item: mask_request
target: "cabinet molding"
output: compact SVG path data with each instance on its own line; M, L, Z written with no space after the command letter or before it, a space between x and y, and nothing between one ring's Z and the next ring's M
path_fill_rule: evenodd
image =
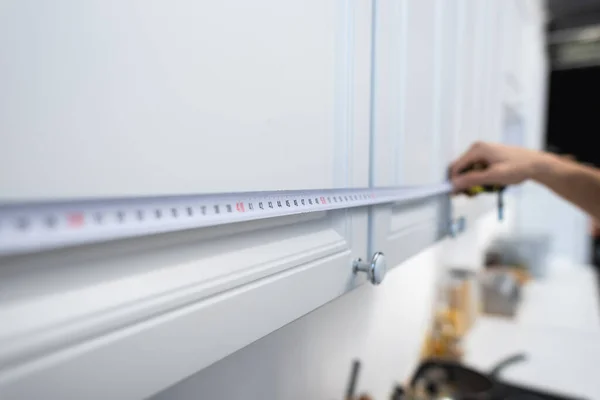
M9 85L4 93L15 99L0 117L0 126L11 132L10 140L1 142L0 180L5 200L26 200L136 196L330 188L369 187L369 111L371 72L371 2L314 0L293 5L270 0L251 3L191 3L180 7L165 3L144 7L123 3L115 15L112 3L84 4L62 3L45 12L17 4L0 16L0 30L5 36L22 38L19 48L2 48L11 61L2 70ZM0 328L0 398L52 398L119 399L146 398L310 312L366 281L352 273L352 261L367 254L368 210L347 209L184 231L30 255L2 258L0 272L0 319L9 322ZM35 86L25 76L40 80Z

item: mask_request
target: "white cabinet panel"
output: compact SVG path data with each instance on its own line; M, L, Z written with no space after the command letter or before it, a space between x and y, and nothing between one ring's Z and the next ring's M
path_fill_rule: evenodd
M440 148L435 129L436 61L440 58L439 47L435 45L437 9L440 3L434 0L416 1L377 1L375 24L375 58L374 62L375 78L372 135L373 139L372 182L375 186L418 185L442 181L445 169L440 162ZM371 252L381 251L387 255L388 266L393 267L435 241L442 233L440 229L440 209L444 203L441 197L406 204L377 206L372 209L372 223Z
M476 139L490 139L501 118L508 84L517 92L519 22L516 1L468 0L377 0L314 0L292 3L273 0L172 3L62 0L33 8L22 2L10 2L0 16L0 37L20 39L0 41L4 61L0 66L0 201L292 189L409 185L442 182L447 164ZM373 207L326 212L167 234L31 255L0 259L0 321L10 321L0 328L0 398L142 398L154 394L366 282L351 272L352 260L383 250L391 268L446 234L447 195L422 201ZM477 208L491 198L455 201L458 215Z
M485 120L487 124L485 131L487 135L486 140L494 142L500 142L502 137L502 120L503 112L502 91L503 87L502 64L501 60L503 56L502 49L502 27L501 23L502 19L502 2L490 1L488 19L489 23L488 30L489 40L487 45L488 49L487 57L489 65L488 85L489 89L487 96L488 105Z
M326 219L269 231L255 231L253 236L238 235L228 239L228 247L218 240L200 240L201 232L184 238L155 239L152 243L123 244L121 249L105 246L92 251L50 256L50 260L27 259L28 266L48 269L47 273L26 274L14 279L3 280L3 303L0 314L3 321L11 321L0 330L0 394L3 399L22 398L56 398L117 399L144 398L177 382L344 293L359 283L350 273L351 255L347 239L330 228ZM5 272L24 265L2 265ZM231 251L230 246L237 246L239 251ZM101 256L110 252L113 257Z
M398 157L401 165L399 173L402 185L421 185L438 181L437 171L439 166L436 161L438 156L435 152L434 139L434 84L435 80L434 59L437 48L435 40L436 23L436 7L440 4L435 0L423 0L419 1L408 1L406 6L405 29L405 46L402 57L402 67L404 71L403 114L401 153Z
M372 124L371 128L373 152L371 162L371 178L373 186L392 186L401 180L401 155L404 151L403 143L404 99L406 75L403 63L407 28L406 23L406 15L407 1L380 0L375 2L374 31L373 74Z
M375 82L373 108L373 123L372 130L374 150L372 164L372 179L375 186L406 185L420 185L434 182L436 162L434 162L435 151L434 128L434 72L435 0L417 1L377 1L375 24Z
M501 22L502 28L502 58L503 102L514 109L520 107L522 91L523 78L521 73L522 69L521 61L522 43L523 10L524 2L517 0L502 2L501 12L502 18Z
M473 80L473 107L471 114L473 118L472 135L473 140L487 140L487 133L484 131L486 106L488 102L488 80L486 75L488 66L488 61L487 52L489 39L488 34L489 21L488 14L490 0L479 0L473 3L474 11L474 49L473 66L474 70L472 78Z
M492 108L494 100L494 84L491 77L493 65L499 63L497 49L493 48L492 34L494 25L492 3L498 3L487 0L462 0L456 3L456 22L457 26L456 35L457 77L455 95L456 103L455 108L456 112L455 116L456 120L453 145L453 159L457 157L478 140L493 141L500 129L499 120L495 121L496 126L492 125L494 111L499 119L500 104ZM472 225L476 219L495 206L495 199L493 195L483 195L473 199L458 197L452 199L454 215L467 218L467 224Z
M312 1L295 4L263 0L251 4L241 1L178 4L64 1L35 9L16 1L0 15L1 36L22 38L18 45L3 41L0 46L8 61L0 66L0 78L5 89L0 95L0 186L1 200L258 190L368 186L371 25L371 3L355 1ZM354 288L366 279L351 272L352 259L367 256L367 210L352 209L173 233L0 260L0 321L11 321L0 329L0 398L143 398L167 387Z
M475 49L476 40L475 23L477 4L478 0L462 0L460 6L458 41L459 45L458 52L459 61L458 66L459 71L458 90L458 100L460 103L460 108L457 115L458 121L456 147L458 154L466 150L477 138L477 133L475 129L474 122L475 103L474 95L476 87L474 78L475 74L475 64L477 63Z
M459 73L457 52L458 46L458 18L462 2L455 2L439 1L437 13L439 28L436 37L438 49L438 57L436 61L436 107L434 117L436 124L435 132L439 147L439 158L441 162L439 174L439 180L443 179L446 172L443 167L453 161L458 154L456 139L458 135L458 120L457 115L460 108L460 102L458 97L460 90L458 83Z
M271 0L245 1L188 2L177 5L167 2L84 2L65 0L28 7L17 2L4 7L0 19L0 37L17 39L2 41L0 112L0 199L25 199L169 194L280 189L321 188L362 184L349 179L348 163L331 155L353 147L349 134L361 135L363 130L349 131L354 114L347 108L351 98L363 103L362 93L351 92L349 83L365 68L347 69L352 46L369 38L352 38L355 24L341 27L343 2L321 1L286 3ZM335 44L343 39L348 45Z

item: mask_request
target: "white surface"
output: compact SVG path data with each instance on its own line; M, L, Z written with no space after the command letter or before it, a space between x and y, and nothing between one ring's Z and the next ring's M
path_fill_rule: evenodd
M466 150L474 141L479 139L479 133L476 129L474 122L476 117L474 100L473 96L476 83L474 79L474 75L475 65L480 61L475 58L475 39L479 32L475 32L476 25L475 12L481 2L464 0L461 7L458 26L458 46L457 51L458 73L458 95L456 101L460 102L460 107L457 117L457 128L456 133L457 137L455 151L459 154Z
M146 195L363 186L366 182L353 180L355 172L366 179L368 158L370 19L369 6L332 0L285 3L275 0L166 3L162 1L137 2L62 0L54 3L10 1L3 3L0 19L2 92L0 98L0 199L25 199Z
M383 131L376 130L375 134L388 135L394 140L400 140L396 144L394 157L395 167L392 171L395 177L394 182L401 182L406 185L413 185L439 182L446 177L438 175L446 166L439 159L439 149L434 145L436 140L434 126L435 117L434 99L437 94L434 87L436 64L442 46L436 46L437 31L444 28L440 21L435 21L441 1L437 0L406 1L403 21L404 49L390 49L393 53L397 53L401 61L400 70L404 79L401 95L403 100L400 104L391 104L392 114L396 116L401 106L403 116L399 130L390 129ZM376 159L382 159L386 156L376 153ZM388 84L384 79L380 84ZM391 0L392 4L398 1Z
M430 324L435 294L435 283L452 250L467 257L481 260L485 245L496 232L504 228L504 224L499 224L493 213L489 213L469 228L467 240L444 240L392 269L379 287L364 285L241 350L158 395L156 399L175 400L204 398L211 399L342 399L353 359L358 358L363 362L357 388L359 392L369 392L376 400L388 398L394 382L403 382L413 373L419 359L423 338ZM478 239L474 245L473 237Z
M591 252L591 240L589 234L591 223L589 216L577 207L565 201L549 190L533 182L529 182L521 187L520 200L518 228L520 234L542 234L548 236L551 244L550 251L552 255L567 259L575 264L585 263L589 259Z
M590 241L589 237L590 219L584 212L560 198L549 190L530 181L521 188L518 224L517 229L520 234L544 234L550 237L552 255L568 259L575 264L586 263L590 255ZM545 32L535 21L543 18L538 9L529 7L524 15L525 23L522 30L521 71L523 78L523 91L525 126L527 133L522 144L530 148L541 149L545 144L546 98L548 90L548 65L546 52L531 43L545 43Z
M471 333L465 347L467 354L465 362L482 371L489 370L498 362L513 354L526 353L527 361L508 367L500 376L507 381L537 389L590 399L600 399L600 383L597 376L600 345L598 334L568 329L569 330L535 327L524 328L520 324L500 319L488 318L480 318Z
M233 235L225 242L207 238L212 232L198 232L156 237L133 243L121 243L35 257L19 258L3 263L1 273L2 296L1 319L8 322L0 332L0 398L37 398L42 392L51 398L141 398L146 397L186 377L331 300L364 281L364 277L353 277L350 266L354 256L348 249L348 242L330 226L333 216L274 229L264 229L255 235ZM65 386L66 380L82 384ZM354 248L367 241L364 236ZM228 246L238 247L234 253Z
M389 393L392 383L401 376L409 373L413 366L408 360L417 360L421 337L427 326L433 292L433 285L415 286L414 282L433 282L435 275L435 251L427 251L409 260L405 264L390 271L384 282L377 288L365 285L251 345L159 395L159 399L194 399L198 398L217 399L298 399L302 398L335 399L342 398L353 358L358 357L364 362L359 381L360 390L367 390L379 398L385 398ZM410 302L411 307L400 306Z
M441 169L458 155L457 142L458 136L456 132L458 128L458 111L460 106L459 85L458 79L459 71L457 60L458 42L457 42L459 18L461 8L465 3L461 1L451 2L442 1L438 4L437 13L439 28L436 32L436 43L439 49L436 55L436 67L435 76L437 93L435 99L436 118L434 128L436 132L435 137L440 151L439 156Z
M431 0L417 2L385 0L376 2L374 42L374 72L372 137L371 182L374 186L412 185L445 180L443 173L447 163L443 160L434 123L438 113L434 99L437 94L436 75L442 47L436 45L436 38L444 27L441 18L437 18L441 1ZM385 253L390 266L395 266L438 239L446 228L440 224L444 216L445 197L431 199L399 205L384 205L371 208L371 251L381 251Z
M64 0L49 7L14 1L2 6L0 37L20 39L0 42L6 61L0 68L4 89L0 95L0 189L2 200L236 191L274 189L350 187L368 187L371 7L367 2L317 1L293 5L266 0L260 2L166 3L77 2ZM352 275L352 259L367 258L367 209L357 209L313 214L173 233L0 260L0 320L7 321L0 329L0 398L144 398L192 374L363 283L366 278Z
M517 322L525 324L553 329L569 329L597 334L600 339L600 311L598 297L598 283L596 275L591 267L584 264L574 264L570 260L562 258L554 258L550 271L550 275L544 280L534 281L527 285L524 294L524 300L519 310Z
M465 341L466 362L482 370L487 370L506 357L519 353L526 353L526 362L507 367L501 376L508 381L557 392L593 399L600 399L600 382L597 378L598 362L600 358L600 309L598 305L597 280L592 268L555 258L546 279L528 284L516 320L481 316Z
M50 5L14 1L3 5L0 21L0 45L6 60L0 68L4 85L0 98L0 196L4 200L45 198L367 186L371 172L374 185L439 180L442 166L440 131L435 130L436 71L444 67L432 16L441 20L440 1L379 1L375 30L382 51L376 53L375 90L372 116L370 110L372 3L360 1L315 1L290 4L270 0L166 3L81 2L64 0ZM445 243L395 268L380 288L363 285L339 298L365 279L352 277L349 266L355 257L367 258L367 216L365 210L347 210L130 240L26 257L2 258L0 268L0 320L11 322L0 329L0 398L134 399L147 397L197 373L175 392L179 398L339 398L345 385L351 358L358 356L366 361L361 386L378 397L387 395L394 381L405 379L414 367L433 304L435 269L445 261ZM394 210L374 229L385 236L397 262L437 235L438 211L428 203ZM458 152L476 134L473 97L460 110ZM475 37L475 1L462 1L456 27ZM474 96L473 75L457 67L465 95ZM468 243L458 250L480 258L480 248ZM467 42L463 62L477 62ZM371 147L384 150L385 154L369 154ZM376 128L369 137L371 116ZM383 137L394 143L381 147Z

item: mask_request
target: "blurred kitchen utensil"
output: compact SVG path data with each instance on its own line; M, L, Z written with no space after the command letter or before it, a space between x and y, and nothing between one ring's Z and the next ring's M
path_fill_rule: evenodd
M345 400L353 400L355 394L357 381L360 370L361 365L359 360L353 360L352 367L350 377L347 388L346 393Z
M527 235L514 235L510 237L503 237L495 239L490 246L488 253L493 254L494 260L497 264L501 265L520 266L527 269L534 278L542 278L546 275L548 264L547 260L550 247L550 237L547 235L539 235L529 234Z
M510 317L514 317L521 299L521 287L515 276L511 272L501 268L489 269L482 273L480 280L480 288L481 298L483 305L483 311L487 314L500 315Z
M410 398L428 400L442 399L469 400L497 400L498 385L495 379L500 372L509 365L525 360L525 356L521 353L507 358L497 364L488 374L483 374L453 361L439 360L430 360L421 364L411 381L410 388Z

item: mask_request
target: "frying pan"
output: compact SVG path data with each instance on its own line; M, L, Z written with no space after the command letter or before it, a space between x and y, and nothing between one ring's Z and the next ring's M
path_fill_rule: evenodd
M441 360L428 360L421 364L411 381L411 386L414 390L419 381L425 380L428 390L434 394L438 390L438 386L444 385L451 387L454 394L453 400L493 400L506 398L502 395L502 387L498 382L496 378L503 369L512 364L525 360L525 354L517 354L503 360L495 365L488 374L483 374L470 368L464 366L456 362Z

